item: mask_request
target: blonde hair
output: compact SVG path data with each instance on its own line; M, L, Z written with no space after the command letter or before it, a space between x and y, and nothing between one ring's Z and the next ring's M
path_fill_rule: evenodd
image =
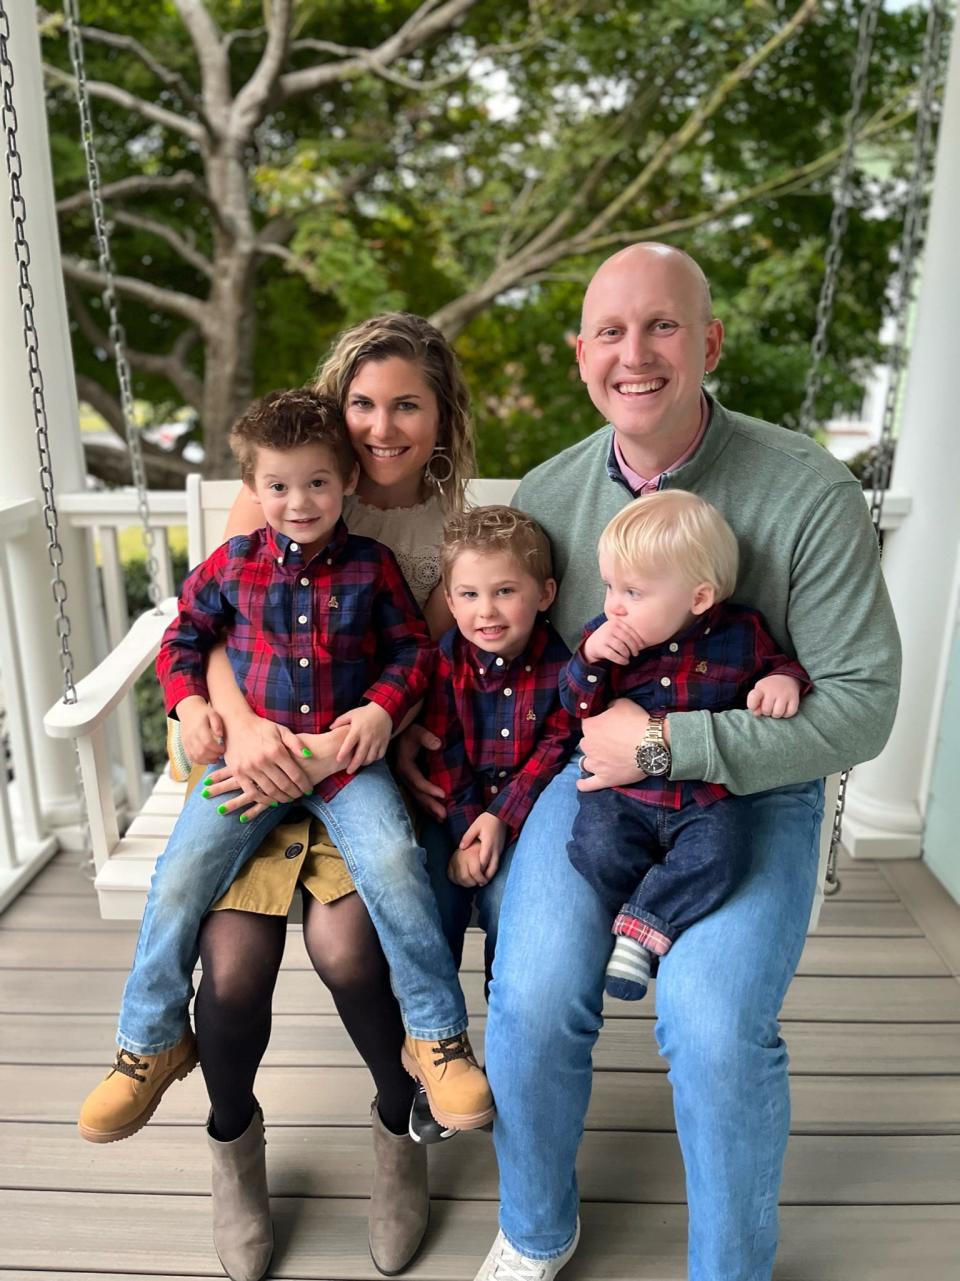
M465 486L476 470L469 397L457 356L444 336L426 320L410 313L386 313L371 318L344 331L336 338L329 354L316 374L315 389L322 394L331 395L344 410L350 386L361 366L368 361L380 362L396 356L417 366L437 399L439 415L437 446L440 451L438 473L449 476L435 484L444 511L458 511L463 508Z
M457 560L464 552L471 551L481 554L506 554L514 558L523 569L530 574L541 588L553 576L551 551L548 538L537 522L525 514L511 507L499 505L490 505L470 509L453 515L445 524L440 556L443 586L448 591L453 568Z
M699 496L680 490L664 490L635 500L617 514L603 530L598 550L637 572L668 572L677 574L692 585L705 582L714 586L718 602L732 595L736 585L739 555L737 541L729 525L717 509Z

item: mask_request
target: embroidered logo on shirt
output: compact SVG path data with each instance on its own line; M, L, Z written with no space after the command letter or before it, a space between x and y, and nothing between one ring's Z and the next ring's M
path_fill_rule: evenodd
M328 609L333 610L339 609L339 602L337 596L330 596L328 600L327 605Z
M699 674L706 674L708 669L706 661L702 660L697 663L694 670Z
M529 709L526 714L525 721L536 722L536 715L533 709Z

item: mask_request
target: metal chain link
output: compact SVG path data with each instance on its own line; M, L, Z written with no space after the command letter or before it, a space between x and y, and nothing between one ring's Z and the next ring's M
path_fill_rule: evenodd
M936 96L945 59L945 14L942 0L931 0L926 29L912 157L894 290L895 334L888 353L889 376L870 496L870 515L880 546L883 506L892 466L897 409L906 359L907 331L927 189L933 159L932 126ZM842 253L840 243L846 228L855 127L866 79L866 70L876 25L877 7L869 0L861 14L860 35L868 40L866 58L860 44L851 84L851 110L846 120L843 158L837 184L837 197L831 220L830 239L803 404L800 413L800 430L813 434L814 401L820 385L821 371ZM824 888L825 897L834 895L840 888L837 865L850 769L841 773L833 819Z
M77 102L100 271L104 281L101 296L109 320L108 335L113 349L120 395L120 404L131 462L132 478L137 494L138 510L145 545L149 597L156 611L161 598L160 574L154 529L150 526L148 493L140 430L136 423L130 366L126 353L126 335L120 316L114 281L115 276L110 241L110 228L105 214L85 69L85 63L80 24L79 0L63 0L71 62L73 67Z
M844 240L849 214L850 191L858 124L869 72L870 60L881 0L866 0L860 15L856 56L850 84L850 106L844 121L842 151L834 186L834 199L829 230L824 274L817 308L815 329L802 404L799 413L799 431L813 436L815 404L822 380L822 368L842 257Z
M14 229L16 258L19 276L18 294L22 315L24 345L27 352L35 434L39 457L39 474L43 497L43 516L48 538L48 556L53 572L51 584L56 614L56 631L64 688L64 703L76 703L77 697L74 674L74 657L70 645L71 623L66 611L67 587L62 574L63 552L59 536L59 520L56 505L43 376L39 356L39 339L34 318L35 299L30 277L31 254L26 236L27 208L21 185L23 166L18 140L18 119L13 97L15 78L9 51L10 23L5 4L0 0L0 77L2 81L2 125L5 141L6 167L10 185L10 208Z

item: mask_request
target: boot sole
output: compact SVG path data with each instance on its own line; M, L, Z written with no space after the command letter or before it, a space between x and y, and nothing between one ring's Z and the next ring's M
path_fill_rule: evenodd
M461 1114L448 1111L437 1105L431 1093L430 1083L423 1075L417 1062L404 1047L401 1052L402 1064L407 1072L423 1086L431 1112L436 1120L442 1125L459 1130L472 1130L482 1128L493 1120L496 1110L494 1105L475 1113Z
M118 1141L131 1136L140 1130L151 1119L165 1092L174 1082L185 1079L197 1065L199 1060L195 1048L188 1057L168 1073L147 1106L135 1119L119 1129L111 1131L102 1131L93 1129L78 1122L78 1131L85 1140L102 1144Z

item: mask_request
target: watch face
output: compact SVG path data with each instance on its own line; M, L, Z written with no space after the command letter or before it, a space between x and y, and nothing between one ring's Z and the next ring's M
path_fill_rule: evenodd
M671 767L671 755L669 749L665 745L657 743L641 744L636 753L638 766L649 776L657 777L667 775Z

